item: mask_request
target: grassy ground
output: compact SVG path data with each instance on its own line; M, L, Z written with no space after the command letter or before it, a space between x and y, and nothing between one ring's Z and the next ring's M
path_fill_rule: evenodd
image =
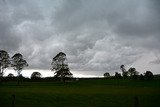
M134 96L138 97L139 107L159 107L160 103L160 81L158 80L147 81L133 80L128 80L98 79L84 79L82 80L81 80L64 84L59 82L24 82L19 85L18 86L16 82L8 82L1 84L0 85L0 107L11 107L11 96L13 93L16 97L16 101L15 103L16 107L134 107L134 103L135 101Z

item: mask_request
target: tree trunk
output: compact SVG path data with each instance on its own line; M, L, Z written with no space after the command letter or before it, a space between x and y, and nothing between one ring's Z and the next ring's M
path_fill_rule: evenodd
M65 85L65 77L61 76L61 80Z
M21 77L20 71L17 71L18 74L17 79L17 83L20 84L20 78L21 80L20 75Z

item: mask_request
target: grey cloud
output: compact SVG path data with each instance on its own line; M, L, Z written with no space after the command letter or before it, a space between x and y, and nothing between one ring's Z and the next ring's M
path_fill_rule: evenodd
M43 14L42 16L41 10L39 6L40 5L33 5L38 3L37 2L30 0L16 0L12 1L14 0L9 0L8 2L8 6L10 6L12 14L10 15L12 15L12 19L14 22L14 23L18 24L23 22L24 21L28 21L26 20L33 21L42 20L43 18Z
M156 60L150 62L150 64L160 64L160 59L156 59Z
M80 44L77 46L81 46L81 43L86 47L80 53L81 48L76 50L79 55L76 55L76 57L71 56L71 65L77 69L82 69L95 71L93 70L100 70L102 71L107 70L111 71L119 69L119 65L123 63L128 65L131 64L140 58L142 51L146 52L145 50L151 51L157 50L160 44L158 41L160 37L159 34L160 34L159 30L160 26L159 19L159 15L156 9L159 7L154 8L154 2L152 5L152 2L143 0L139 2L137 1L93 1L95 2L89 1L84 1L82 0L77 2L76 1L72 2L63 3L63 6L56 12L55 17L56 23L54 23L57 28L59 32L70 32L74 34L73 32L79 33L82 37L87 31L90 33L100 32L102 33L107 32L107 33L111 32L113 35L117 35L117 41L112 44L112 43L101 45L97 48L104 47L102 50L94 50L96 43L96 42L101 40L105 37L99 38L99 34L96 34L96 36L89 37L89 35L81 42L75 37L79 37L76 34L74 35L71 34L70 38L74 38L75 44L70 43L76 47L76 44ZM102 55L104 54L109 55L103 61L101 58L100 62L97 58ZM91 47L87 47L89 42L89 38L92 38L92 42ZM115 43L119 43L118 48L113 47ZM116 49L112 52L111 50L105 51L106 48L111 49ZM130 47L130 50L125 50L123 47ZM75 4L78 3L80 4L75 8ZM118 50L119 46L123 48L120 50ZM90 54L92 53L93 49L95 54ZM86 50L89 55L85 54ZM109 37L111 35L104 35ZM76 62L81 65L75 64ZM107 44L110 47L106 47ZM118 56L120 57L115 57Z
M0 17L0 48L8 51L12 52L12 50L14 50L18 49L19 46L21 41L21 37L20 39L16 34L16 31L14 31L14 25L13 25L11 20L10 17L9 10L8 12L6 5L5 7L5 3L4 6L2 1L0 4L0 11L1 9L0 14L1 14Z
M82 63L81 69L84 69L88 71L91 70L93 71L91 72L97 74L100 73L96 71L101 71L105 72L106 71L111 72L115 71L119 68L122 63L126 65L130 64L137 60L140 56L141 58L141 50L136 49L132 47L129 47L121 45L115 38L110 37L106 37L102 39L97 41L95 44L95 46L91 49L86 50L81 57L81 59L83 59L81 63Z
M18 52L22 53L30 65L29 69L50 69L51 60L58 52L62 51L66 53L71 70L78 70L87 72L93 75L93 73L98 75L104 72L108 71L111 73L119 70L119 66L122 64L129 65L135 62L140 58L142 54L146 52L155 51L160 52L160 44L159 42L160 38L159 34L160 34L159 28L160 28L159 2L157 1L136 0L132 1L126 0L113 0L115 1L107 0L68 0L55 1L49 0L45 1L39 0L31 1L33 0L4 0L6 2L0 1L0 15L0 25L0 48L2 49L9 50L13 54L14 52Z

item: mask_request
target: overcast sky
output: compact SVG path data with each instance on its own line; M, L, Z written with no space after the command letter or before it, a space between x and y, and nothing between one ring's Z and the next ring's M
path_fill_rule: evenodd
M29 64L28 69L33 69L50 70L52 58L61 51L67 54L69 66L71 71L76 71L83 74L96 75L103 75L104 71L113 74L120 71L120 65L122 64L126 65L126 69L134 66L141 74L147 70L151 70L154 73L160 73L160 4L160 0L0 0L0 49L6 50L12 57L16 52L22 53Z

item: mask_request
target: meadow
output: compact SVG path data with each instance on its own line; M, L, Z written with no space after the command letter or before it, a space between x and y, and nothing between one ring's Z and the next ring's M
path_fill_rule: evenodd
M12 101L12 97L11 97L14 93L15 97L15 107L134 107L135 105L135 96L137 99L136 103L138 103L139 107L159 107L160 103L160 80L153 80L147 81L143 80L117 79L80 79L77 81L75 81L64 83L58 81L46 82L22 82L22 83L18 85L17 82L4 82L0 84L0 107L11 107Z

